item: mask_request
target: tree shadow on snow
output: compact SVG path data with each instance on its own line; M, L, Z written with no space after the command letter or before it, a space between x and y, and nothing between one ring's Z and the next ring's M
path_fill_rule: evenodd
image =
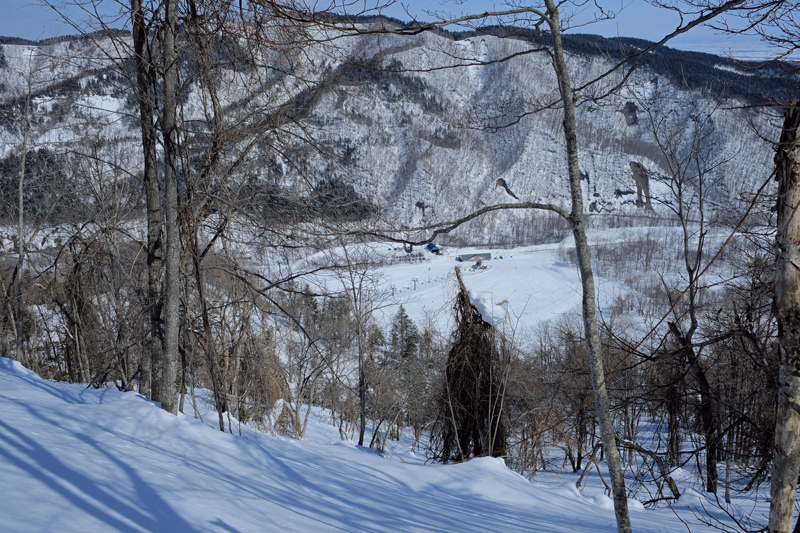
M0 457L42 483L65 499L70 504L117 531L172 531L191 532L196 530L172 509L156 490L142 479L131 466L107 451L99 443L86 434L71 431L73 437L94 448L110 462L123 471L127 479L96 480L80 470L80 465L72 466L68 465L52 452L22 432L0 419ZM115 495L114 489L128 483L134 488L136 498ZM49 419L46 414L17 402L31 414L59 428L58 421Z

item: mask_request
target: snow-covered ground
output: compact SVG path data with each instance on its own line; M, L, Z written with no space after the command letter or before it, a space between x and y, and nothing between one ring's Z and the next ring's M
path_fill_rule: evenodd
M532 481L507 469L500 459L483 458L448 466L426 464L421 451L412 451L410 439L389 442L385 456L342 439L324 411L314 411L304 440L298 441L242 426L237 434L224 434L213 428L216 418L201 401L202 421L188 407L187 414L174 417L135 393L44 381L12 360L0 360L0 532L47 531L240 531L471 531L616 532L612 506L596 472L590 472L580 491L574 486L579 476L553 462L552 469L538 471ZM575 268L562 262L559 247L569 247L568 243L512 250L446 249L441 257L428 254L414 263L396 261L381 268L379 282L387 296L386 319L390 320L401 302L416 321L425 316L448 321L455 288L453 269L460 266L473 299L494 322L511 328L526 327L575 309L580 303L579 279ZM721 520L730 527L732 521L702 493L698 480L689 470L673 472L683 494L678 502L645 509L637 500L630 500L631 518L636 532L717 531L702 521ZM743 496L728 509L733 515L763 523L766 510L763 498ZM455 262L455 256L471 252L491 252L486 270L472 272L471 262ZM387 246L381 253L395 255Z
M189 531L351 531L468 531L616 532L611 501L592 485L582 493L575 488L576 474L540 472L533 482L507 469L500 459L484 458L449 466L426 465L399 442L397 455L387 452L386 457L339 439L338 431L325 422L323 412L314 417L304 442L243 429L243 435L224 434L190 416L173 417L137 394L44 381L16 362L0 358L0 530L7 532ZM631 518L636 532L665 532L686 530L685 520L693 532L715 530L698 522L695 513L703 514L701 503L716 516L722 515L691 487L676 505L650 510L631 500Z
M487 321L522 344L534 337L537 326L571 312L580 313L581 297L580 277L576 265L569 263L567 257L575 245L571 236L561 242L504 249L492 247L443 247L441 256L423 252L420 260L411 262L401 260L406 255L401 248L388 245L369 245L370 251L361 253L376 262L381 255L388 265L374 270L375 287L373 297L381 303L376 306L375 318L387 326L401 304L418 326L432 320L440 332L452 331L452 309L458 289L454 270L458 267L473 303ZM679 236L681 230L676 227L632 227L589 231L591 245L612 245ZM605 277L598 264L594 266L600 306L605 307L616 296L629 290L622 280ZM713 254L729 232L716 229L707 236L708 250ZM475 261L457 261L457 257L488 253L491 259L482 261L483 269L474 269ZM678 272L665 274L670 280ZM333 288L343 289L341 284L334 283ZM332 284L318 281L330 288ZM683 282L675 279L676 286Z
M458 289L454 269L459 268L465 285L470 292L471 301L487 321L518 338L529 338L527 328L576 309L581 304L580 281L576 268L561 261L558 252L559 245L541 245L507 250L488 248L445 248L441 257L426 253L423 261L409 264L398 263L379 271L393 296L390 300L393 304L383 310L390 318L401 303L418 325L428 318L435 320L440 331L451 330L452 306ZM455 257L488 252L492 259L482 261L483 269L473 269L475 261L457 262Z

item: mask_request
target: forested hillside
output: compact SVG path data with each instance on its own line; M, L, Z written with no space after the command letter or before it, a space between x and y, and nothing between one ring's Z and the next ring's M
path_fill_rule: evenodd
M214 42L219 63L215 65L220 109L226 111L226 126L240 130L237 140L248 160L237 163L237 188L272 208L270 197L296 197L306 208L317 187L343 186L342 195L356 195L391 221L409 225L437 223L508 197L494 183L502 177L522 200L564 199L558 169L564 150L557 112L531 112L526 107L546 105L555 87L544 53L518 61L454 69L442 67L476 58L500 58L545 41L521 30L488 28L473 32L424 34L416 37L383 36L379 38L341 39L332 44L316 43L308 54L293 50L275 51L286 65L262 72L253 69L241 42ZM580 163L595 210L604 213L635 213L636 183L628 162L641 163L652 177L668 176L670 170L652 134L653 124L671 120L671 127L698 116L715 142L703 148L720 160L723 186L716 201L727 210L740 209L738 191L750 189L769 172L769 147L759 136L775 136L774 124L749 106L767 103L763 96L784 97L793 87L779 67L752 70L717 56L661 48L645 56L624 87L598 105L588 102L577 110L583 146ZM60 198L51 216L56 222L65 205L94 201L77 193L86 178L58 179L72 188L53 188L49 175L77 166L76 152L101 151L112 166L141 167L141 155L134 149L139 132L130 61L117 55L130 46L128 34L115 33L24 43L13 40L4 44L0 88L6 121L2 178L5 203L12 204L20 141L19 120L28 98L37 120L28 125L30 149L49 152L28 164L31 177L25 191L33 213L48 213L53 196ZM644 44L628 39L617 41L579 34L566 36L566 48L585 81ZM530 216L512 212L491 217L470 228L468 241L523 243L543 238ZM188 43L181 72L184 118L199 127L210 120L203 98L203 75ZM60 170L46 170L44 158ZM3 211L13 220L15 207ZM35 200L37 189L50 191ZM256 79L244 80L249 71Z

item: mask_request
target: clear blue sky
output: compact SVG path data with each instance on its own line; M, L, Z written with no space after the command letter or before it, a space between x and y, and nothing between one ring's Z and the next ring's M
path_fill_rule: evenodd
M676 28L680 20L671 13L655 9L643 0L600 0L602 7L618 14L614 20L593 24L577 31L599 34L610 37L619 36L637 37L655 41ZM54 11L37 0L0 0L0 35L19 37L36 40L58 35L75 34L75 30L62 22ZM421 20L427 19L424 10L435 10L456 16L462 14L505 9L507 5L501 1L483 0L468 0L456 2L444 0L402 0L384 10L384 14L405 20L410 19L404 8ZM757 38L730 37L719 35L705 28L698 28L672 42L671 46L678 48L724 54L731 51L740 56L748 52L758 52L764 48ZM106 13L119 13L119 4L113 0L102 0ZM594 14L594 5L590 3L587 8L575 16L588 21ZM367 0L367 5L375 6L375 0ZM80 13L73 9L72 13Z

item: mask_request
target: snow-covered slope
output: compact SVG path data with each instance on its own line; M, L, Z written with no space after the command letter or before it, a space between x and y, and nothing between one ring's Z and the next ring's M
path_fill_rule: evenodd
M580 304L580 280L576 268L560 261L558 255L559 245L541 245L512 249L482 248L445 248L440 256L425 253L421 262L395 264L377 271L382 278L385 292L391 294L390 305L382 308L387 320L393 317L397 306L402 305L415 322L421 324L432 318L436 321L439 331L452 331L452 308L458 288L454 270L458 268L473 303L487 321L508 335L520 340L534 337L530 328L578 308ZM457 262L456 257L488 252L492 259L483 261L482 269L475 269L475 261Z
M576 476L543 472L532 482L506 469L500 459L484 458L446 467L425 465L408 453L408 463L339 440L337 431L319 418L304 442L244 430L242 436L220 433L189 416L171 416L137 394L44 381L15 362L0 358L0 529L5 532L73 532L306 531L569 532L616 532L610 500L591 488L582 496L575 487ZM686 519L694 532L715 530L700 524L685 503L700 511L700 496L690 490L673 509L646 510L633 501L631 512L634 529L640 532L680 531Z

